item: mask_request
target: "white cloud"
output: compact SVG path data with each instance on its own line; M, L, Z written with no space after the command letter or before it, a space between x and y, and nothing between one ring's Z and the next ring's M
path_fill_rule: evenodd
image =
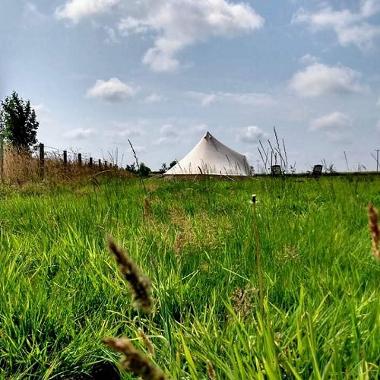
M193 91L189 91L187 94L191 97L199 101L201 105L205 107L216 103L220 103L224 102L229 103L234 103L243 105L258 106L270 106L275 103L274 99L268 94L264 93L232 93L226 92L206 93Z
M259 142L259 140L264 138L265 134L263 130L256 126L247 126L241 130L238 136L239 140L245 143L251 143L255 144Z
M168 72L177 70L179 65L179 61L171 56L175 52L169 53L168 51L164 52L157 47L153 48L150 48L146 53L143 58L143 63L149 66L153 71L158 72Z
M365 87L360 84L359 80L361 76L360 72L355 71L348 67L339 65L337 66L330 66L319 63L315 63L306 67L303 71L297 72L290 81L289 86L293 90L300 96L305 97L314 97L326 94L335 93L352 93L364 91Z
M200 101L202 106L205 107L214 103L217 101L217 95L215 94L209 94L197 93L199 94L194 93L195 97L198 97Z
M76 128L78 129L74 129L67 131L68 132L64 133L64 137L71 139L82 140L86 139L93 136L95 133L93 129L87 128Z
M346 129L352 126L352 121L346 114L336 111L334 112L315 119L310 122L310 130L315 130L334 131L339 130Z
M380 28L379 26L368 23L368 19L380 11L380 2L377 0L361 0L358 11L354 12L349 9L334 10L330 6L325 5L320 9L314 12L309 12L302 8L297 11L292 20L292 23L302 23L308 25L311 30L315 32L326 30L330 30L334 31L337 37L339 44L343 46L354 45L362 49L366 49L372 47L374 40L380 36Z
M316 57L310 54L306 54L299 59L300 63L308 65L309 64L314 64L320 61L319 60L317 57Z
M154 45L147 50L143 58L143 63L149 66L155 72L175 71L179 66L178 53L185 48L196 43L205 41L214 37L231 37L244 33L250 33L262 27L265 20L248 4L241 2L231 2L227 0L141 0L134 2L130 2L118 0L67 0L64 4L56 9L55 15L59 19L67 19L75 23L87 17L95 16L109 12L116 8L119 18L117 29L121 35L142 34L150 33L154 39ZM111 30L111 41L116 39Z
M338 111L328 114L315 119L310 122L310 131L318 131L322 132L329 141L335 144L337 143L342 144L348 144L352 143L352 130L353 122L351 118L345 114Z
M112 78L106 81L102 80L97 80L94 86L90 88L87 92L87 97L95 98L99 98L106 101L111 102L120 102L128 99L132 97L137 93L137 89L121 81L117 78Z
M171 144L179 140L180 133L178 129L174 125L170 124L164 124L160 129L160 136L154 143L154 145Z
M362 16L365 17L371 17L379 12L380 12L380 1L378 0L361 0L361 4L360 11Z
M56 9L55 14L58 19L68 19L73 22L76 23L82 19L88 17L97 15L108 12L118 4L119 4L120 0L68 0L65 4L61 6Z
M105 30L106 36L105 42L109 44L115 44L120 42L117 34L114 28L106 26L104 26L103 28L104 32Z
M195 43L204 41L212 37L228 37L243 33L251 32L262 27L265 20L248 5L243 3L231 3L224 0L143 0L141 8L145 10L139 17L128 16L120 21L119 26L120 32L128 35L132 33L145 33L149 32L155 35L154 46L147 51L143 58L143 63L149 66L154 72L175 71L179 65L177 54L186 47Z
M134 17L129 16L120 20L118 26L119 31L124 35L127 36L131 34L136 34L145 33L149 31L150 30L150 26L143 21L143 19L138 19Z
M145 97L144 102L149 104L162 102L165 99L162 96L155 93L153 93Z

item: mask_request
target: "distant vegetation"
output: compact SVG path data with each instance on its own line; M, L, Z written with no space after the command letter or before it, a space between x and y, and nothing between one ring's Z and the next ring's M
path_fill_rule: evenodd
M168 170L175 166L176 165L178 161L176 160L172 160L174 161L170 162L169 166L165 163L163 163L159 171L162 173L164 173Z
M0 188L0 247L0 379L23 379L82 378L107 362L116 363L119 357L102 344L102 338L127 336L134 346L173 379L279 379L379 378L380 349L379 294L380 264L372 258L366 210L369 201L380 206L379 177L367 176L318 179L262 178L235 182L206 180L197 182L145 180L145 191L138 179L123 180L98 178L96 184L48 186L44 184L29 184L18 190L4 186ZM152 282L153 312L148 316L134 310L129 292L106 246L106 237L111 234ZM256 210L250 201L253 192L257 199Z
M10 96L6 97L1 103L0 114L0 138L2 138L13 147L24 152L29 151L31 147L37 143L37 132L39 125L36 116L35 110L32 108L30 100L26 101L21 98L15 91Z
M129 165L126 166L126 170L131 173L136 174L137 174L143 177L147 177L151 172L151 169L142 162L137 167L137 164L133 163Z

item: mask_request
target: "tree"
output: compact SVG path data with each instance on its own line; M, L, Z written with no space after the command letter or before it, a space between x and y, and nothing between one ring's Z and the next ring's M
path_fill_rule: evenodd
M135 174L139 174L142 177L146 177L150 175L151 169L142 162L142 163L139 164L139 168L137 170L137 167L135 163L133 163L130 165L126 165L126 170L131 173Z
M145 177L149 176L149 175L151 171L152 170L148 167L142 162L141 164L140 162L139 172L140 176Z
M130 164L132 165L126 165L126 170L131 173L136 174L138 172L136 168L135 163Z
M166 171L170 169L177 164L177 160L175 160L171 162L170 161L169 168L166 163L163 163L160 169L159 170L160 173L162 174L166 172Z
M159 171L161 174L165 173L168 169L166 163L162 163L162 165Z
M35 145L37 141L36 135L39 124L36 118L36 114L34 110L31 106L30 100L25 101L14 91L10 96L6 97L5 100L1 102L0 119L0 136L4 138L6 142L8 142L19 150L29 151L31 146Z

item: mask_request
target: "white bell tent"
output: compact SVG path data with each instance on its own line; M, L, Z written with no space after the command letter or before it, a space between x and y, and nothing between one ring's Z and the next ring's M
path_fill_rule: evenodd
M247 176L251 175L250 167L245 156L229 148L207 132L193 149L181 160L174 166L165 173L165 175L202 175L241 176Z

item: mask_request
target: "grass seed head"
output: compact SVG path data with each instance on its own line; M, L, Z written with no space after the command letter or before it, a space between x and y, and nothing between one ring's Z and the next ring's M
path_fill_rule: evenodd
M146 335L142 329L139 329L139 335L141 339L142 340L144 345L150 354L150 355L154 357L155 356L155 352L154 347L151 341L147 335Z
M152 363L147 356L135 348L131 341L127 338L106 338L102 340L107 346L114 350L123 354L121 361L121 365L122 369L126 370L137 376L141 377L144 380L162 380L166 379L163 371Z
M216 380L217 378L216 373L213 366L212 362L208 361L207 364L207 375L209 380Z
M380 253L379 249L380 237L380 231L378 223L378 212L376 208L371 204L370 205L369 203L368 208L369 230L371 235L372 247L372 253L374 257L378 260L380 260Z
M129 257L126 251L117 246L115 242L109 237L108 245L110 250L114 255L119 266L121 272L125 279L129 284L133 294L133 299L138 309L146 313L150 312L152 308L151 288L151 284L149 279L145 276L140 274L140 271L136 265Z
M251 313L254 307L253 302L253 296L257 294L259 290L252 288L236 288L233 293L231 299L233 308L235 313L243 318L248 317Z

